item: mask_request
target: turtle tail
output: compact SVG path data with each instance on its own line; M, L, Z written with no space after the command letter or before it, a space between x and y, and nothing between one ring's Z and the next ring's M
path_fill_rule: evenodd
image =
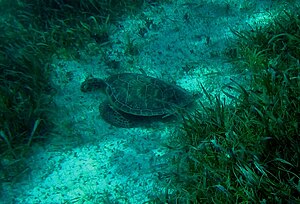
M86 79L81 85L81 91L84 92L88 92L100 89L101 90L105 90L105 89L107 86L106 82L104 80L97 78L88 78L90 79Z

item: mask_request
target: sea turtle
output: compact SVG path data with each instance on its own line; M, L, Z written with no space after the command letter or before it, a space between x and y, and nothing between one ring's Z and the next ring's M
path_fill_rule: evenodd
M183 108L184 108L193 102L194 98L192 94L180 87L143 74L125 73L113 75L104 80L97 78L89 78L84 81L81 86L81 91L86 92L93 91L99 89L103 90L109 99L100 106L101 117L107 122L118 127L133 127L138 126L145 122L159 119L174 114Z

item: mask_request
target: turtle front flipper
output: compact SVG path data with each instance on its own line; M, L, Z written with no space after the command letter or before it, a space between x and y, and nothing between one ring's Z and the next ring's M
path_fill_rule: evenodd
M104 90L106 89L107 85L105 81L101 79L97 78L88 78L90 79L86 79L81 85L81 91L83 92L87 92L94 91L99 89L103 91Z
M99 107L101 117L108 123L116 127L123 128L145 127L152 127L154 122L160 121L157 118L161 119L159 115L159 117L154 117L156 116L149 117L133 115L120 111L114 108L108 101L104 101Z
M129 128L137 126L137 123L139 122L134 122L134 120L130 118L131 116L131 115L121 112L118 111L114 108L106 101L101 104L100 104L99 108L101 116L106 122L114 126L124 128Z

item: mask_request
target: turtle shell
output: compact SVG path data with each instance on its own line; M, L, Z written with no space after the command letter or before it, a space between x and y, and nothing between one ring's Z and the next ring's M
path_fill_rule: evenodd
M173 114L179 109L184 107L191 103L193 99L192 95L181 87L171 84L165 82L159 79L140 74L126 73L121 74L117 74L111 76L105 80L106 84L106 91L110 104L116 109L123 112L134 115L141 116L149 116L168 115Z

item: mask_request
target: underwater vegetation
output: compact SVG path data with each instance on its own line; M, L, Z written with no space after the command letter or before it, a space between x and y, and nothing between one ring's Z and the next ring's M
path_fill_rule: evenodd
M0 137L1 175L7 180L15 176L17 167L15 165L22 159L34 140L41 139L41 135L47 128L51 126L49 121L47 115L51 101L51 87L48 82L49 74L48 70L49 64L49 48L46 44L45 40L36 31L27 29L14 18L8 16L1 20L0 47ZM9 175L2 175L4 169L8 169Z
M102 44L107 44L109 41L109 36L112 31L112 25L123 18L122 17L125 13L129 14L133 14L139 10L142 6L144 1L120 0L122 1L110 0L105 0L101 1L93 0L85 0L87 1L77 0L72 1L64 0L36 0L32 1L27 0L23 0L18 4L19 8L15 14L21 22L24 25L33 27L39 31L48 39L50 44L58 50L52 50L61 58L79 58L80 56L79 52L86 48L89 43L95 42L100 48Z
M300 66L299 62L300 52L300 18L299 8L292 11L283 11L270 22L265 25L255 27L244 31L232 30L237 38L230 53L236 53L230 56L235 65L236 69L250 77L250 86L245 88L233 79L231 85L225 85L223 92L234 102L229 104L217 96L212 96L203 88L206 98L210 102L210 106L204 106L195 113L184 118L182 129L183 133L175 136L168 146L173 155L169 165L173 165L173 173L168 176L167 196L164 200L181 203L300 203L300 134L299 130L300 106ZM236 97L232 92L239 93Z
M246 88L234 81L224 88L224 92L235 104L228 104L217 96L212 96L203 89L210 106L202 106L201 110L185 118L182 128L183 133L174 138L170 147L174 153L174 158L170 163L177 172L169 176L170 182L166 193L166 200L190 203L237 203L248 202L293 203L300 202L300 168L299 164L300 148L299 128L300 108L300 81L299 77L300 35L300 24L299 11L284 11L270 23L244 31L231 30L238 38L230 53L237 70L251 77L251 86ZM54 93L49 77L49 65L53 56L79 58L78 52L90 42L95 42L101 45L109 43L111 25L120 20L125 13L136 13L146 2L155 4L155 1L129 0L71 0L9 0L0 2L1 23L0 28L0 137L0 182L9 182L26 170L26 164L21 162L32 144L46 137L52 126L48 113L51 111L51 98ZM137 51L133 48L133 42L129 38L127 53L134 55ZM239 93L239 97L231 94L228 90Z

